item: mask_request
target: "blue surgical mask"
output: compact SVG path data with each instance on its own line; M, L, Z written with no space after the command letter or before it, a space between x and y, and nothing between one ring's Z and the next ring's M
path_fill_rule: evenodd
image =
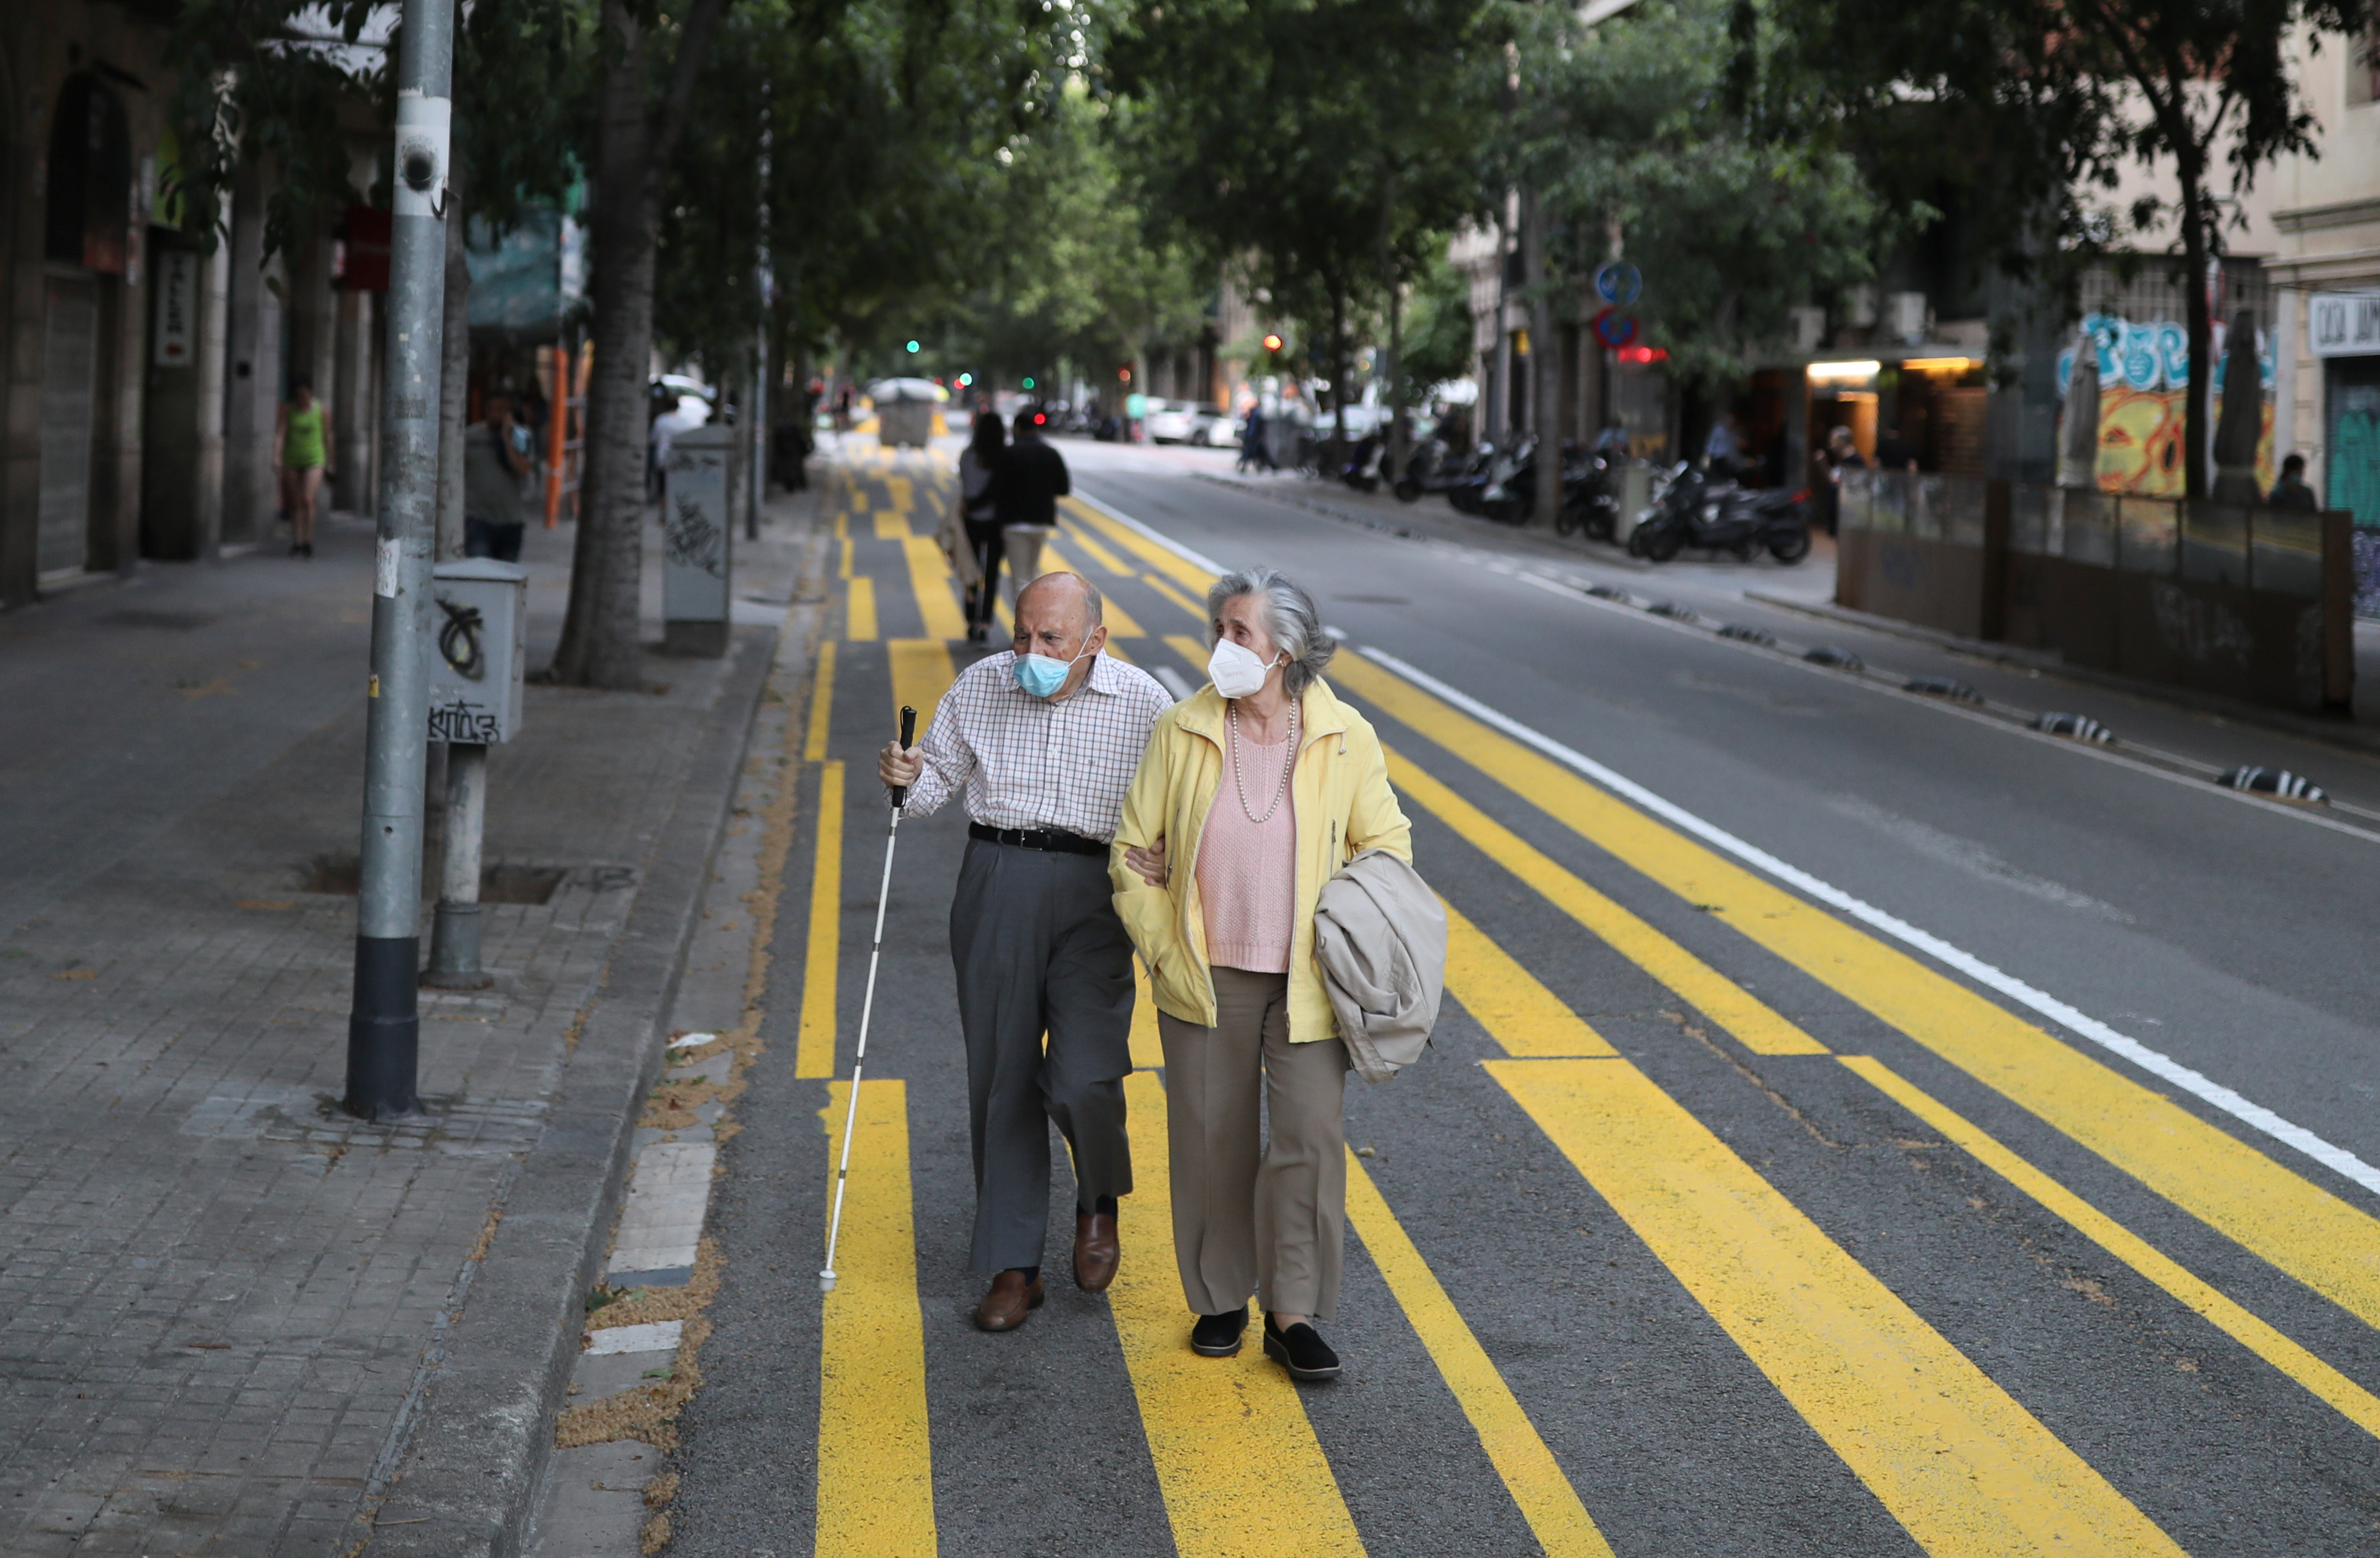
M1058 691L1070 671L1074 660L1063 661L1036 653L1018 655L1012 667L1013 676L1021 688L1035 697L1047 699ZM1095 651L1087 651L1074 658L1077 661Z

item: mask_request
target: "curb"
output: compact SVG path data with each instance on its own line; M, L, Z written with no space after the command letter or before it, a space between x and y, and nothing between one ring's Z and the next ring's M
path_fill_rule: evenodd
M1742 598L1760 604L1870 631L2139 698L2185 708L2365 755L2380 754L2380 731L2362 725L2297 715L2219 697L2071 664L2056 654L1976 639L1835 605L1791 599L1747 590Z
M638 1102L662 1068L660 1036L681 975L708 876L743 769L748 739L774 661L780 628L747 625L732 630L735 658L671 814L652 846L646 878L605 965L600 993L566 1060L548 1125L501 1202L503 1220L471 1282L470 1303L451 1332L384 1503L385 1525L366 1514L364 1545L377 1558L509 1558L519 1551L553 1442L554 1423L580 1339L584 1296L597 1278L603 1240L620 1209Z

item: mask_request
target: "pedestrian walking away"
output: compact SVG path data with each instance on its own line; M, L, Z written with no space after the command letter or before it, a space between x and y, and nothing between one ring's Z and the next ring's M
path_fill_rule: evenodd
M291 528L291 556L313 556L313 534L321 489L331 476L324 406L314 398L310 379L301 375L292 380L292 396L278 410L274 446L274 471Z
M508 396L497 393L486 397L482 420L468 428L465 434L464 476L465 548L467 556L517 562L525 530L523 482L531 460L518 440Z
M1111 860L1118 910L1150 975L1166 1067L1175 1256L1194 1322L1189 1344L1199 1355L1226 1357L1239 1352L1252 1291L1265 1308L1264 1350L1300 1380L1331 1378L1342 1365L1315 1325L1336 1313L1345 1229L1344 1079L1351 1064L1316 953L1316 914L1323 885L1357 852L1377 848L1411 862L1410 828L1389 782L1381 744L1367 721L1337 700L1320 675L1334 651L1310 594L1269 567L1227 574L1209 590L1210 683L1160 717L1124 802Z
M976 1197L971 1263L992 1280L975 1314L985 1331L1014 1330L1042 1300L1041 1263L1050 1193L1050 1122L1071 1146L1077 1191L1074 1276L1085 1292L1103 1291L1118 1267L1118 1201L1133 1188L1123 1091L1134 997L1130 941L1111 902L1107 859L1124 795L1170 694L1148 674L1106 655L1100 593L1077 574L1050 573L1019 592L1013 649L978 661L953 682L917 747L886 746L878 771L888 789L907 787L906 812L926 817L963 791L971 833L951 911L950 937L967 1071Z
M998 414L985 409L974 417L970 443L959 458L961 492L957 501L964 539L978 577L970 584L965 606L969 642L988 643L1004 546L997 501L990 489L994 475L1007 449L1005 432Z
M1069 470L1062 456L1044 440L1038 408L1028 405L1014 416L1014 441L1001 456L986 491L1001 530L1011 576L1020 591L1037 577L1039 550L1056 526L1056 500L1071 493Z

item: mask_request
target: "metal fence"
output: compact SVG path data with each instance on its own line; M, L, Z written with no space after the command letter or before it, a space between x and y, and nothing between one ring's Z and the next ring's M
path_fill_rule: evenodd
M2235 505L2025 483L2009 483L2009 550L2123 571L2315 598L2322 590L2322 515L2313 512ZM1844 528L1976 547L1984 546L1989 483L1980 478L1849 469L1841 474L1840 525ZM2380 532L2357 531L2358 615L2380 615Z

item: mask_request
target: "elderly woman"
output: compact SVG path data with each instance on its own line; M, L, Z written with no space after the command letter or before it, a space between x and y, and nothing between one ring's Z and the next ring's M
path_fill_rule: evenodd
M1217 1358L1239 1352L1252 1289L1265 1308L1264 1350L1301 1381L1333 1377L1341 1363L1313 1324L1332 1318L1342 1272L1346 1167L1341 1111L1348 1060L1315 954L1315 920L1320 887L1357 851L1379 846L1410 860L1410 827L1389 784L1382 749L1371 726L1319 678L1333 651L1310 595L1269 568L1228 574L1210 589L1211 683L1160 717L1123 807L1110 861L1117 909L1150 973L1166 1065L1172 1196L1178 1268L1195 1321L1192 1349ZM1270 1137L1260 1134L1260 1089Z

